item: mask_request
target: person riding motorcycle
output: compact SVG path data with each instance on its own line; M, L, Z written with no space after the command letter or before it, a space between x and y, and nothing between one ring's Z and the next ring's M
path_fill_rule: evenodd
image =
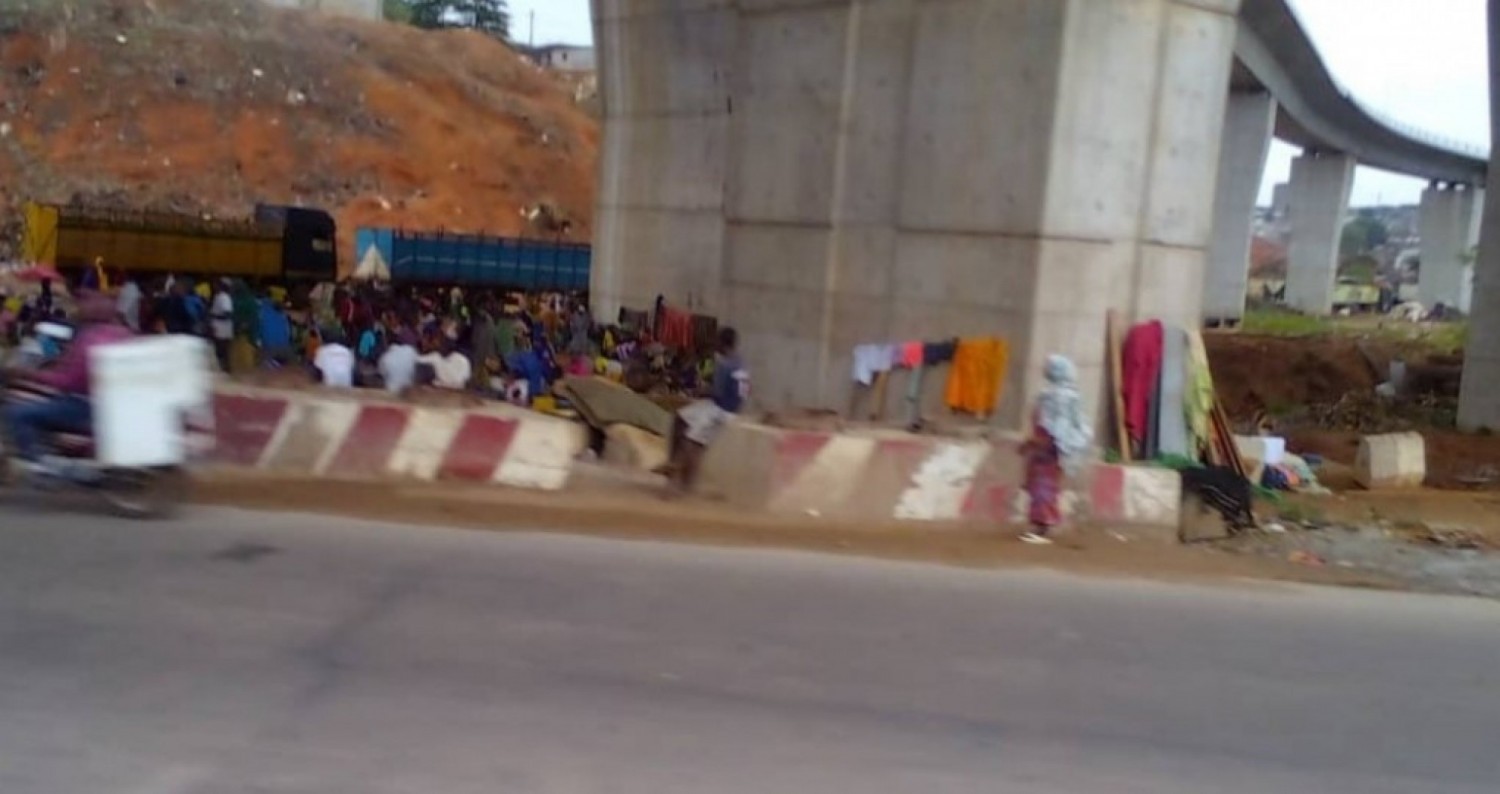
M132 336L131 331L118 321L113 301L101 293L88 293L79 297L77 315L78 329L73 341L53 366L42 370L12 373L12 377L55 390L59 394L43 401L14 403L4 406L4 417L17 459L22 467L37 470L47 469L40 461L42 436L48 432L86 432L91 427L92 413L90 398L90 351L97 347L122 341Z

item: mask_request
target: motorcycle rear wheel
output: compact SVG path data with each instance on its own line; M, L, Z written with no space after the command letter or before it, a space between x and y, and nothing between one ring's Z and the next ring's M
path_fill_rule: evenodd
M113 513L121 517L133 519L159 519L168 518L175 514L185 499L187 480L186 473L177 467L136 470L111 470L105 474L105 480L100 487L100 494Z

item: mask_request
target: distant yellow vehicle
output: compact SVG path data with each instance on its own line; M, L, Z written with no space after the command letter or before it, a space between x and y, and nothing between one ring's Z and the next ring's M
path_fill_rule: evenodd
M1371 311L1378 308L1380 303L1380 288L1370 284L1360 284L1349 280L1341 279L1334 288L1332 304L1335 310L1347 308L1354 312Z
M22 253L25 261L51 265L64 273L80 271L102 257L107 267L133 273L188 274L202 276L229 276L257 280L332 280L336 274L335 227L332 217L319 210L276 207L257 207L257 220L206 220L193 216L51 205L32 202L26 205Z

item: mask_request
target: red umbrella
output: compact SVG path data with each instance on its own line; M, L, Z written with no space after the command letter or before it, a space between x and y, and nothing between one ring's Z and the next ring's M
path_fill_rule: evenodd
M22 281L37 282L47 281L62 282L64 278L51 266L38 264L19 271L15 274L16 278Z

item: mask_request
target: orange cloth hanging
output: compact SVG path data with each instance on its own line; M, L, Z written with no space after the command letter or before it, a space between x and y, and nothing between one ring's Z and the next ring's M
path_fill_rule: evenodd
M1008 346L1003 339L986 337L960 340L956 348L946 387L945 402L950 408L986 418L994 412L1001 398L1008 359Z

